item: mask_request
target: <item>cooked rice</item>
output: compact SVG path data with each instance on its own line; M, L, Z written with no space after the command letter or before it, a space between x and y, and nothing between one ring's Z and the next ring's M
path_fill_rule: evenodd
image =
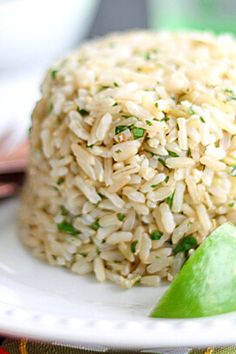
M58 62L48 72L41 88L42 96L33 113L32 129L30 138L31 149L27 183L24 188L20 227L23 242L32 249L33 254L55 265L64 266L79 274L94 273L98 281L110 280L121 286L128 288L138 283L156 286L164 279L171 281L186 259L214 228L227 220L236 222L236 126L235 122L236 102L236 42L229 36L224 35L217 37L207 33L163 33L135 32L126 34L115 34L84 44L79 50ZM186 237L193 243L186 248Z

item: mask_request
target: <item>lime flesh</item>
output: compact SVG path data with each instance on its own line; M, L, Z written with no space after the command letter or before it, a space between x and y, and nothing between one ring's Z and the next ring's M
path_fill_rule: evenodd
M236 227L228 222L219 227L210 235L187 261L165 293L151 313L150 317L167 318L189 318L211 316L236 311Z

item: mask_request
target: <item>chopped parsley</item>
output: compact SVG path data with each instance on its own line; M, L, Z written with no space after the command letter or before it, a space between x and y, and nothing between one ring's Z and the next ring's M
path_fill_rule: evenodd
M58 230L62 232L64 232L73 236L77 236L80 232L76 229L75 228L72 224L67 222L68 221L64 221L58 224L57 225Z
M126 215L122 213L118 213L117 216L118 220L120 221L124 221L124 220L126 217Z
M173 193L165 199L165 201L169 206L171 210L173 205L173 200L175 192L174 190Z
M132 115L124 114L120 115L124 118L128 118L132 117Z
M117 126L115 129L115 134L118 134L130 128L128 127L130 126L124 125L119 125L121 126Z
M186 252L190 250L191 249L195 249L197 246L197 241L195 237L191 236L187 236L182 239L181 239L175 248L174 247L173 254L175 255L180 252Z
M119 84L116 82L115 82L112 84L116 87L119 87Z
M200 116L200 119L202 123L206 123L206 122L202 116Z
M232 166L231 175L234 177L236 177L236 166Z
M155 102L154 106L157 108L158 108L158 102Z
M154 189L155 188L159 185L157 184L152 184L150 187Z
M115 101L112 106L113 106L113 107L118 105L117 101L116 103Z
M176 153L172 151L169 151L168 149L169 156L174 157L178 157L180 156Z
M50 102L49 106L48 113L51 114L53 110L54 107L52 102L51 104Z
M77 112L79 113L83 116L90 114L89 113L88 111L84 109L80 109L80 107L77 107Z
M143 150L148 153L152 156L152 157L158 155L148 150Z
M194 115L196 113L191 105L188 109L188 113L191 115Z
M167 175L164 181L166 183L168 183L169 179L169 175L168 177Z
M162 157L158 157L158 161L165 167L168 168L166 164L165 159ZM155 155L155 154L154 153L154 155Z
M83 252L81 252L78 254L85 258L86 256L87 258L87 253Z
M120 125L115 128L115 134L118 134L128 129L132 132L134 140L141 138L144 136L146 130L143 128L136 127L132 125L128 126L129 125Z
M149 52L146 52L144 55L144 59L147 60L151 60L151 56Z
M60 211L61 215L66 216L70 213L69 212L63 205L60 205Z
M60 185L64 183L65 182L65 178L64 177L60 177L59 179L58 177L57 184L58 185Z
M130 246L131 252L134 253L136 252L136 248L138 241L139 240L136 240L132 242Z
M189 157L191 156L191 151L189 147L186 153L186 156Z
M90 228L96 231L101 227L99 223L99 219L96 219L95 221L90 224Z
M227 205L231 208L233 208L235 204L235 203L236 202L232 202Z
M164 118L163 118L160 120L166 122L170 120L170 117L167 116L165 112L164 114Z
M152 240L161 240L159 239L163 236L163 232L162 232L158 230L154 230L151 234L152 235L150 235Z
M111 87L107 85L102 85L101 88L101 90L105 90Z
M51 70L51 79L54 80L55 80L58 72L58 70L54 69L55 70Z
M86 148L94 148L92 147L96 144L91 144L86 146L88 147Z
M227 93L228 97L227 96L228 100L236 100L236 96L234 91L230 89L225 89L224 92Z
M132 128L132 132L134 140L138 139L143 137L145 133L145 129L144 128L134 127Z
M150 120L146 120L146 124L149 126L152 126L153 124Z
M121 150L119 149L114 152L118 153L116 154L121 153Z

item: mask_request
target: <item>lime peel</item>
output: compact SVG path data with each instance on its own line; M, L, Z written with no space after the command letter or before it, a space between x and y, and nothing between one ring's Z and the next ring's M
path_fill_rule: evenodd
M189 318L211 316L236 311L236 227L230 223L225 223L212 232L208 238L202 243L194 253L186 262L166 292L152 311L150 317L167 318Z

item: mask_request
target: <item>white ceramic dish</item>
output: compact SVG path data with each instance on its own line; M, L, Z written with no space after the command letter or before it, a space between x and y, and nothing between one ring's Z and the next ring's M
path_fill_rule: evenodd
M99 1L97 0L34 0L0 0L0 71L1 75L11 75L12 71L23 70L27 70L38 67L42 68L47 67L52 60L64 54L80 41L87 33L93 20Z
M151 308L164 291L164 287L156 288L147 288L143 287L126 290L119 289L110 283L100 284L96 283L93 278L76 276L61 268L55 268L32 257L18 241L16 227L16 211L17 201L11 201L0 205L0 223L1 227L0 240L0 333L17 336L24 336L44 340L56 341L74 344L101 345L105 346L129 348L150 348L170 346L193 346L225 344L236 343L236 313L203 319L181 320L158 320L148 318L148 314Z

